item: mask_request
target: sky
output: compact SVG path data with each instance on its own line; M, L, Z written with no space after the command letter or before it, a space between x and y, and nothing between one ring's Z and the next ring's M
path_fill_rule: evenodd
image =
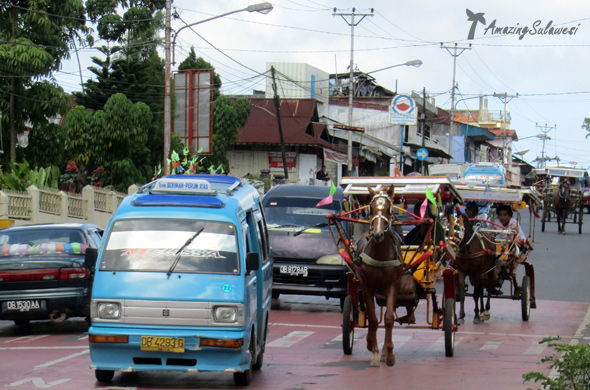
M546 132L545 157L560 157L560 163L590 169L590 140L581 126L585 118L590 116L590 78L587 73L590 62L590 2L578 0L562 2L543 0L494 1L424 0L409 2L377 0L336 1L316 0L275 0L272 11L267 14L240 12L183 29L178 35L175 54L177 64L187 56L191 46L216 69L223 81L222 94L250 94L254 89L265 90L266 62L304 62L330 73L347 72L351 57L351 17L336 14L369 14L354 29L354 64L359 71L368 72L413 60L422 60L422 67L400 66L374 73L377 83L400 94L425 89L439 107L450 110L453 79L453 55L442 46L468 48L456 57L456 110L479 109L479 95L486 95L489 110L499 114L504 108L504 102L493 94L509 95L510 129L516 130L520 141L513 143L513 152L524 152L524 159L533 163L543 153L543 142L537 136ZM173 8L180 17L172 21L173 29L252 5L259 1L230 0L218 1L190 0L173 0ZM66 91L80 90L80 76L76 55L72 56L55 78ZM84 81L89 78L90 56L101 56L93 47L80 50L80 64ZM478 16L472 39L468 38L473 22L468 20L468 11ZM557 35L557 28L568 33Z

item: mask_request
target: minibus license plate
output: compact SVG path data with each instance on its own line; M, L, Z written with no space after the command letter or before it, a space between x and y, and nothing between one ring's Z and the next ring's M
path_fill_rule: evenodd
M172 352L177 353L184 353L184 338L163 337L153 336L141 336L141 350L144 351Z
M306 266L288 266L284 265L286 266L280 266L280 273L283 274L288 274L290 275L307 277L308 275L308 267Z
M5 310L12 312L21 312L38 311L42 310L42 301L36 300L17 300L13 301L7 301L5 304Z

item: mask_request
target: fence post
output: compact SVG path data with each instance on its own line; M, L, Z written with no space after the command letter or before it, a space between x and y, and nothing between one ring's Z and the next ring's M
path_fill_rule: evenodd
M110 191L109 194L109 203L110 201L109 210L110 214L111 212L111 217L114 216L115 213L118 207L118 200L117 193L113 191Z
M60 212L61 222L66 223L64 222L68 222L69 215L68 204L68 196L64 191L60 191L59 194L61 199L60 202Z
M87 206L85 214L86 214L86 220L90 222L94 220L95 204L95 196L94 189L91 185L86 185L82 190L82 199L87 202Z
M33 224L39 223L39 189L34 185L32 185L26 188L28 193L31 197L31 216L30 223Z
M136 193L139 189L139 188L136 184L132 184L132 185L128 187L128 193L126 194L130 195Z
M8 219L9 203L9 199L8 195L4 192L0 190L0 219Z

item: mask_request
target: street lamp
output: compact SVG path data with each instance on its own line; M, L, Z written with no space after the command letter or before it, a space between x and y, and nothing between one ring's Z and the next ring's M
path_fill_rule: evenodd
M349 126L352 126L353 99L354 91L354 84L352 78L353 73L352 70L352 62L351 64L351 75L349 83L350 83L349 92ZM348 172L348 176L352 176L352 132L353 131L349 130L348 137L347 158ZM420 67L424 63L420 60L413 60L400 64L398 64L376 70L369 72L364 73L369 74L401 66L407 66Z
M420 60L413 60L405 63L401 64L394 65L376 70L369 72L364 73L366 74L370 74L400 66L412 66L418 68L424 63Z
M171 43L171 0L166 0L166 21L165 44L165 91L164 114L164 141L163 162L165 174L168 174L167 160L170 148L171 126L171 98L170 94L171 80L171 67L170 54L172 45L172 56L174 59L174 46L179 33L184 29L190 27L206 22L233 14L246 11L249 12L257 12L266 15L273 9L273 4L266 2L251 5L245 8L232 11L216 16L183 26L175 32L173 39Z

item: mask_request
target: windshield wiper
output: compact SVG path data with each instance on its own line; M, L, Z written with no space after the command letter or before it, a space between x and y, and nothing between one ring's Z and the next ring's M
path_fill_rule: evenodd
M167 273L167 276L170 276L173 271L178 263L180 259L182 256L182 252L187 246L191 244L196 237L204 230L204 227L203 227L187 240L183 246L176 252L176 257L173 263Z
M301 230L293 234L295 236L299 235L305 231L306 230L312 228L325 227L329 225L325 222L321 222L323 223L319 223L308 226L308 227Z

